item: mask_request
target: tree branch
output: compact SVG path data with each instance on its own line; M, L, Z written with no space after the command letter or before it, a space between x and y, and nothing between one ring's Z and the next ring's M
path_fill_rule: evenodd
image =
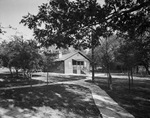
M139 5L137 5L128 10L121 11L119 14L119 12L111 13L109 17L106 18L107 21L111 19L116 16L120 16L124 14L130 13L141 9L141 8L150 6L150 1L146 1L148 2L145 2Z

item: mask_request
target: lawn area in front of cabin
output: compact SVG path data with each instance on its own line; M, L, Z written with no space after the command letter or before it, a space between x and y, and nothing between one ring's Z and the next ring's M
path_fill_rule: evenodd
M70 74L71 75L67 74L69 75L65 74L55 73L50 73L49 71L48 76L48 82L51 83L61 82L70 81L75 81L79 80L86 79L87 76L83 74L84 75ZM32 78L35 80L37 80L41 81L41 80L45 82L47 82L47 73L45 72L40 72L38 73L34 73Z
M29 85L42 84L47 83L47 73L45 72L37 72L32 74L32 79L26 78L25 79L21 73L20 73L18 77L16 77L15 73L13 77L11 77L11 75L8 69L6 68L2 69L1 67L0 72L0 88L2 87L6 87L21 86ZM87 76L85 75L68 75L56 73L50 73L49 71L48 76L48 83L64 82L65 81L74 81L82 79L86 79Z
M105 77L95 77L95 84L99 86L101 88L106 91L109 96L114 100L122 107L128 111L130 113L136 117L134 118L150 118L150 80L142 78L138 79L134 79L134 83L132 88L131 86L131 91L129 92L128 80L124 75L123 79L122 77L118 75L117 78L112 78L113 84L113 90L108 90L107 83L107 78ZM91 80L87 80L87 82L91 82Z
M52 85L37 87L20 88L7 90L0 90L0 116L1 118L8 117L12 117L27 118L31 117L36 118L50 118L48 117L55 118L86 118L84 117L93 118L98 118L99 114L99 111L96 106L92 97L90 90L86 88L82 87L78 85L56 84L57 85Z
M40 84L44 83L44 82L40 80L36 80L32 79L30 80L29 78L25 78L21 75L19 73L19 76L17 77L14 75L12 78L9 72L4 72L6 73L0 73L0 88L3 87L7 87L20 86L31 85Z

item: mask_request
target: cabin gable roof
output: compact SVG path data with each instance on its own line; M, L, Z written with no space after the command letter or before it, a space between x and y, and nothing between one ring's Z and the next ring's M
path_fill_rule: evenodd
M73 52L63 55L62 56L62 57L55 60L56 61L64 61L70 58L78 53L88 60L89 62L90 60L90 59L80 51L75 51L77 52Z

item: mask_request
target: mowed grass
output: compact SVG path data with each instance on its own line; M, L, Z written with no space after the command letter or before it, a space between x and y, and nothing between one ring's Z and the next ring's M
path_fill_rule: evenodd
M16 77L15 73L13 77L11 77L10 72L0 72L0 87L9 87L18 86L31 85L40 84L47 83L47 73L41 72L37 73L33 73L32 78L33 79L28 78L24 78L22 74L18 74L20 75L17 77ZM65 81L75 81L83 79L86 79L87 76L83 75L83 76L76 75L72 75L58 74L53 74L49 73L48 78L48 83L64 82Z
M29 85L40 84L44 83L44 82L40 80L36 80L28 78L24 78L22 74L20 72L18 76L17 77L14 73L13 78L10 73L11 72L6 71L8 72L1 72L0 70L0 88L3 87L7 87L20 86Z
M107 83L107 78L103 77L96 77L95 80L95 84L96 84L104 90L106 91L109 96L115 100L118 104L129 112L137 118L150 118L150 80L146 80L142 79L134 80L134 83L132 87L131 86L131 91L129 91L128 80L129 79L124 79L120 77L121 78L113 78L113 89L112 91L108 90Z
M39 117L48 118L91 118L98 118L99 114L99 111L96 106L92 97L90 90L86 88L76 85L59 84L55 85L51 85L38 87L13 89L9 90L0 90L0 117L8 116L24 118L28 117L41 118Z
M51 83L59 82L70 81L75 81L83 79L86 79L87 76L85 75L68 75L56 73L48 73L48 82ZM34 73L33 75L33 79L37 80L41 80L45 82L47 82L47 73L45 72L40 72L38 73Z

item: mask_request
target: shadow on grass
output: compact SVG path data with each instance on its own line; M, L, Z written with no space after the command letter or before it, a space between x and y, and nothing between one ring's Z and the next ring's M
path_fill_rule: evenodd
M49 82L54 83L54 82L58 82L71 81L81 80L82 79L86 79L86 77L84 76L50 76L49 78Z
M42 75L33 74L32 77L42 77Z
M121 106L129 112L135 116L135 118L150 118L150 111L149 113L150 105L150 80L134 80L134 82L133 87L132 87L130 92L129 93L128 84L128 79L118 78L113 78L113 90L111 91L108 89L107 84L107 78L101 77L96 77L95 80L95 84L99 86L101 88L107 92L107 94ZM86 82L88 82L92 83L93 82L89 80Z
M19 76L18 77L14 75L15 76L11 77L10 73L6 72L7 73L0 73L0 87L4 87L19 86L28 85L32 84L32 85L36 84L40 84L44 82L43 81L37 80L32 80L34 79L30 80L28 78L24 78L21 73L20 75L19 73Z
M0 81L10 81L11 76L10 73L6 72L4 73L0 73L0 79L4 79L2 80Z
M13 79L10 74L11 73L6 72L8 73L0 73L0 87L6 87L19 86L28 85L32 84L32 85L36 84L40 84L46 82L47 82L47 75L45 72L44 74L38 73L33 73L32 78L36 78L34 79L30 80L26 78L23 77L22 74L19 74L19 77L14 76ZM48 80L49 83L63 82L66 81L74 81L84 79L86 79L86 76L69 75L61 75L57 74L59 75L49 75ZM37 78L41 78L39 79L35 79Z
M146 78L150 77L150 75L146 74L134 74L133 73L134 77L139 77ZM111 73L112 75L119 76L128 76L128 73Z
M48 78L48 82L51 83L59 82L70 81L74 81L79 80L86 79L87 76L83 75L84 76L80 75L82 76L78 75L72 75L58 74L60 73L56 74L53 74L49 73ZM33 75L33 79L38 80L47 81L47 73L34 73Z
M39 107L46 106L50 107L54 109L58 109L60 111L67 111L67 113L73 113L84 118L85 117L91 117L98 118L99 112L99 111L96 107L90 92L89 89L87 89L83 87L75 85L67 85L61 84L63 85L55 85L38 87L30 88L24 88L8 90L1 90L0 93L0 100L1 98L0 106L7 109L8 108L10 104L12 104L16 107L18 107L24 109L29 109L33 111L37 111L36 110L35 108ZM11 99L11 102L8 101Z

